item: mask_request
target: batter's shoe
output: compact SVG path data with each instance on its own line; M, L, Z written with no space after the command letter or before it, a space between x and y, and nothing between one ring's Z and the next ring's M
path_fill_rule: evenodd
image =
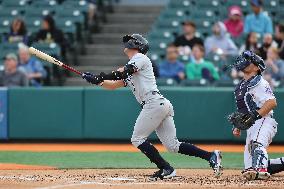
M270 174L267 170L267 168L260 168L256 170L258 171L257 172L256 179L262 180L266 180L270 178L271 175Z
M170 168L162 169L161 169L157 171L151 176L150 175L149 180L153 181L157 181L159 179L163 180L164 179L168 179L172 178L176 176L176 172L173 167L168 167Z
M247 180L249 181L254 180L257 178L257 174L258 174L256 170L255 169L251 167L251 168L244 169L242 172L242 176Z
M210 166L213 170L214 171L214 175L215 177L219 177L223 174L222 173L223 168L221 164L222 158L221 152L218 150L214 150L212 153L212 154L209 161Z

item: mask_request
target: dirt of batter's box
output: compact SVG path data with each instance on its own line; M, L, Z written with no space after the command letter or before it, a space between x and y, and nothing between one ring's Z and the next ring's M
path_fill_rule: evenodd
M267 181L247 181L241 177L240 170L225 170L223 175L219 178L214 178L212 175L212 170L200 169L178 169L177 174L178 176L170 180L148 181L148 175L152 174L155 170L151 169L73 169L71 170L0 170L0 188L11 188L15 189L26 188L49 189L66 188L70 189L77 188L83 189L90 188L103 189L101 188L122 189L146 189L168 189L209 188L219 189L228 188L232 189L249 188L256 188L260 189L265 188L284 188L284 174L280 174L273 176Z

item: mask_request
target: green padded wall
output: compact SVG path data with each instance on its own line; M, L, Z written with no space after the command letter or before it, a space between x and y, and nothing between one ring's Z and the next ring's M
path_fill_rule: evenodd
M139 113L140 107L130 90L126 89L122 89L113 91L102 90L97 88L86 88L84 94L84 137L90 139L90 138L103 139L130 139L135 122L136 118Z
M83 92L82 88L43 88L39 89L35 88L17 88L9 90L9 138L12 139L82 139L83 127L82 117L83 111Z
M130 140L135 122L141 109L140 106L129 89L121 89L113 91L109 91L93 87L88 88L48 88L34 89L36 88L9 89L8 95L9 99L8 114L9 112L9 138L13 139L115 139ZM162 94L171 101L174 107L175 113L175 120L178 139L189 141L213 141L217 142L236 141L244 141L245 132L240 139L234 138L231 132L232 126L226 121L226 116L235 110L234 99L231 88L192 88L166 87L161 89ZM275 117L279 125L277 134L273 142L284 142L284 117L282 113L284 109L284 90L277 90L276 95L278 102L278 106L275 111ZM149 138L156 138L154 134Z

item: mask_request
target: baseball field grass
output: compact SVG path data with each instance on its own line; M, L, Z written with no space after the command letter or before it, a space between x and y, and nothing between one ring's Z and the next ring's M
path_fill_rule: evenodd
M71 169L94 168L155 168L155 165L150 162L144 155L138 152L30 152L2 151L0 154L0 163L10 163L32 165L41 165L55 167L59 169ZM171 162L174 167L179 168L210 168L207 162L201 159L193 157L189 157L184 155L168 153L169 152L165 152L161 155L170 162ZM228 169L241 169L243 166L243 153L223 153L223 166ZM271 153L270 157L281 157L284 155L280 153Z

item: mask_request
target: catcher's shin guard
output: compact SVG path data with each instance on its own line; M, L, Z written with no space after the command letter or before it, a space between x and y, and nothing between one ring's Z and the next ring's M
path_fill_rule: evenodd
M266 169L268 165L268 155L266 150L263 146L263 145L255 141L254 141L251 148L252 148L251 152L252 158L252 168L257 169L255 170L264 168Z

